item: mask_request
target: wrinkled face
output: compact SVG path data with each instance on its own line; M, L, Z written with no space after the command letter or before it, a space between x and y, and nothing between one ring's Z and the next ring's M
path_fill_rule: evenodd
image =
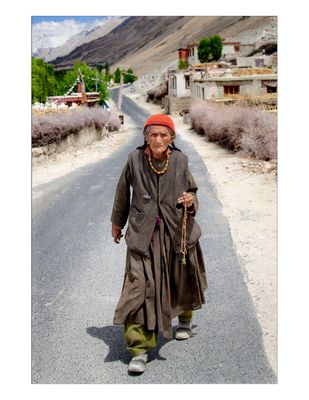
M172 143L173 139L168 128L164 126L154 125L153 125L149 127L149 131L146 136L146 139L153 153L154 157L161 157L166 150L168 146Z

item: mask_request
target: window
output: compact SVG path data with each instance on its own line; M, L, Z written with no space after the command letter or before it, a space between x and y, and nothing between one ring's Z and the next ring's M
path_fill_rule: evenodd
M190 76L186 75L185 76L185 88L188 89L190 88Z
M264 88L266 87L266 92L269 93L277 93L277 81L273 81L269 80L270 81L262 81L261 83L261 87Z
M267 86L267 93L277 93L277 87Z
M202 87L202 99L205 100L205 89L206 88Z
M173 77L173 89L175 89L176 91L177 87L177 82L176 77Z
M239 89L240 89L239 85L225 85L224 88L224 95L227 96L237 94L239 93Z
M262 59L255 59L255 67L260 68L264 67L264 60Z
M237 52L241 51L240 50L240 46L239 45L235 45L234 47L234 51Z

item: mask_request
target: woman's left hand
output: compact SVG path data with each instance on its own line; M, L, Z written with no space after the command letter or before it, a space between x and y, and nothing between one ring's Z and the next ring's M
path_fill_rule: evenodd
M186 207L191 207L193 205L193 201L194 199L192 194L190 193L184 192L182 197L178 198L178 203L183 203L181 204L188 206Z

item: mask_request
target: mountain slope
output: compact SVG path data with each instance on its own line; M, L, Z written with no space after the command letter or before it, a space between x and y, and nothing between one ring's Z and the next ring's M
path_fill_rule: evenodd
M169 30L172 28L176 29L177 23L181 27L183 19L191 18L189 17L130 17L107 35L94 41L82 45L73 50L70 54L64 57L57 58L53 63L57 65L67 65L78 60L84 61L88 63L99 62L108 62L112 64L127 55L137 51L146 45L150 41L163 34L166 28Z
M90 30L85 30L75 35L68 40L62 45L54 48L42 48L38 50L35 54L36 57L43 58L47 62L48 62L57 58L65 56L72 52L75 48L84 44L90 42L106 35L115 28L123 22L128 17L113 17L100 26Z
M177 61L178 57L177 51L179 47L184 46L193 41L198 41L203 37L218 34L228 41L237 38L237 40L254 41L266 30L276 30L277 24L277 17L267 16L139 16L128 18L105 36L79 46L66 56L58 58L51 62L58 66L70 65L79 60L89 63L106 62L115 67L127 68L132 67L138 75L150 73L163 65L167 65Z

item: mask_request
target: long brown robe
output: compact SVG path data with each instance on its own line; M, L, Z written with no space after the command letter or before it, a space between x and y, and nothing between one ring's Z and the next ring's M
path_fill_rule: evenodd
M187 157L181 152L177 150L171 151L169 169L164 175L158 176L150 168L146 155L141 148L131 153L117 185L111 221L122 228L125 224L129 215L129 222L126 234L126 241L128 245L124 281L121 296L116 308L113 323L117 325L123 324L127 321L143 324L148 330L161 330L165 337L170 338L172 334L171 320L186 311L200 309L205 302L204 292L207 287L206 274L202 251L198 240L201 233L194 216L198 208L198 202L196 194L197 186L189 170ZM194 199L194 208L192 213L188 214L187 227L187 246L186 265L182 265L179 253L183 215L183 209L177 205L177 198L181 196L184 191L193 193ZM133 190L131 201L130 197L130 186Z

